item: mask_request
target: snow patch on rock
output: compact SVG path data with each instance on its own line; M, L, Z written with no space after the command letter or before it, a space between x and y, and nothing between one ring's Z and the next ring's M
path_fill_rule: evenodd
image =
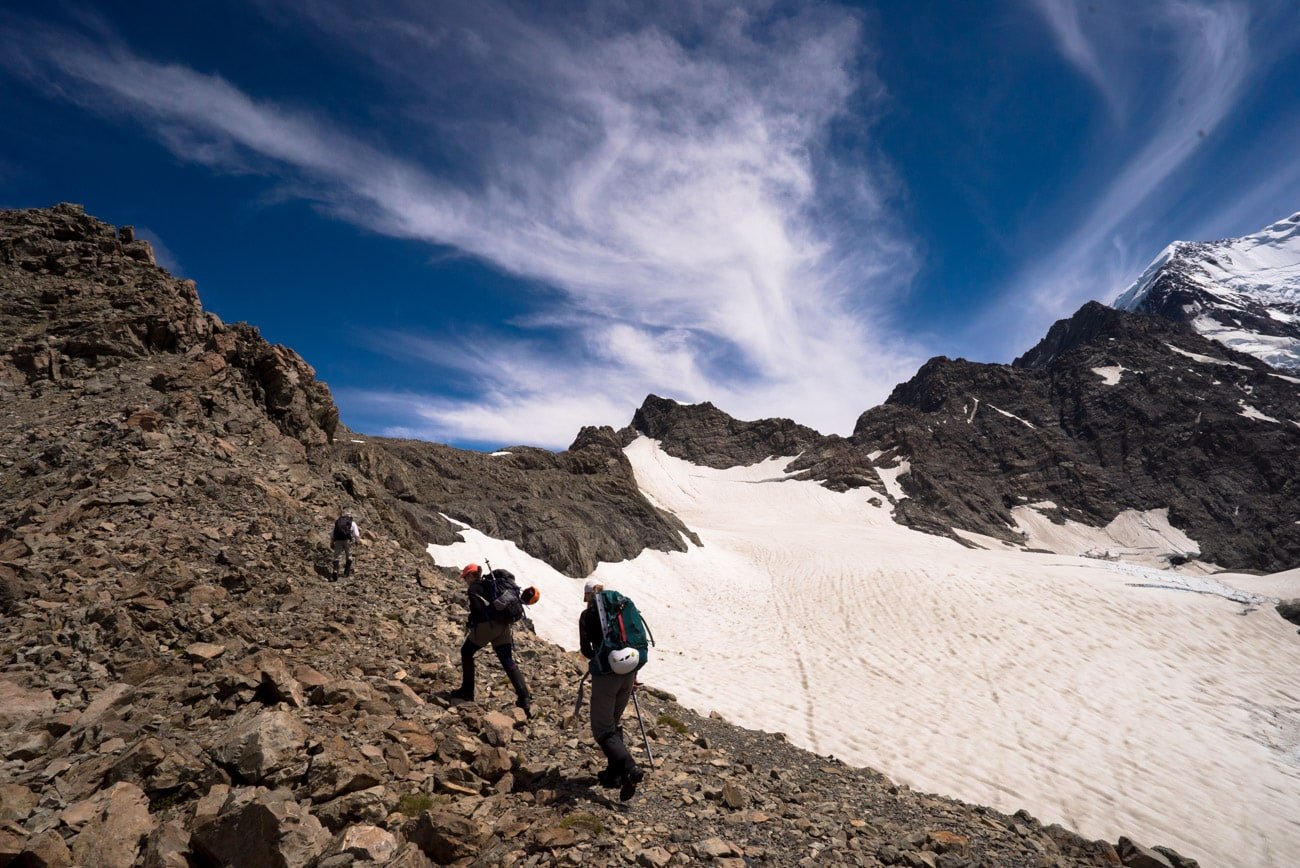
M1092 372L1102 378L1104 384L1110 386L1116 385L1120 382L1122 373L1128 370L1121 365L1092 368Z

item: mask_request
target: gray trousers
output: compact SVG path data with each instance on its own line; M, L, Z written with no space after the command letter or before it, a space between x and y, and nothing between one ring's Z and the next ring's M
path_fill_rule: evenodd
M336 568L341 556L345 559L345 563L352 564L353 558L354 540L350 538L342 540L332 540L332 549L334 557L334 564Z
M631 697L637 674L633 672L625 675L613 674L591 675L591 731L598 745L609 735L618 731L621 718Z

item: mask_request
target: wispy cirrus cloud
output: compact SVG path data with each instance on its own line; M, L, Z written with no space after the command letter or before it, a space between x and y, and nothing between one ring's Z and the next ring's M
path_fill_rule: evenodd
M832 125L865 116L882 91L863 54L862 21L843 7L813 4L791 14L708 2L669 7L652 15L614 4L544 21L506 3L350 5L326 1L308 6L266 4L274 21L307 28L376 83L376 101L395 122L358 133L319 105L303 107L245 92L221 76L150 59L119 43L10 22L2 39L9 67L64 98L141 124L181 158L223 171L263 173L343 219L385 234L453 247L548 288L543 311L550 342L500 341L489 359L431 357L416 336L380 341L386 351L455 374L466 397L404 396L410 418L404 429L440 439L466 439L490 430L535 432L545 445L562 445L582 422L622 423L647 391L716 402L741 416L789 415L821 428L841 431L919 361L920 355L889 327L888 300L905 286L916 268L912 246L888 207L897 183L877 153L833 154L826 144Z
M1123 112L1124 94L1115 77L1102 63L1098 55L1098 48L1086 33L1083 19L1088 13L1089 7L1084 7L1075 0L1031 0L1048 26L1061 54L1095 85L1116 113Z
M1080 167L1076 182L1081 192L1057 224L1062 227L1058 242L1040 249L976 326L983 331L1007 321L1012 309L1018 312L1018 328L1000 333L1002 353L1022 351L1051 322L1090 298L1112 299L1169 240L1170 216L1178 201L1189 196L1187 173L1247 96L1250 81L1272 57L1263 43L1278 41L1264 24L1278 15L1275 4L1211 3L1198 0L1164 0L1120 8L1073 0L1029 0L1053 37L1061 56L1093 85L1112 113L1109 123L1094 132L1095 163ZM1260 177L1285 169L1285 164L1255 167ZM1220 195L1219 208L1236 196Z

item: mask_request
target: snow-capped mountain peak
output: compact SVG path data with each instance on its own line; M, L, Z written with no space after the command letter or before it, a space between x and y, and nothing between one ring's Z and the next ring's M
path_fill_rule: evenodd
M1203 335L1283 369L1300 370L1300 211L1249 236L1209 242L1177 241L1165 248L1140 277L1113 302L1115 308L1156 314L1187 323Z

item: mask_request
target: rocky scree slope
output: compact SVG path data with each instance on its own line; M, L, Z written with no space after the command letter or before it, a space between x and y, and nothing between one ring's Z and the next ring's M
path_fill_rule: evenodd
M203 313L192 285L161 272L125 226L120 232L67 205L0 216L0 542L0 866L188 866L507 865L833 864L963 866L1192 865L1176 854L1082 839L1065 829L896 787L880 775L791 748L779 735L751 732L693 714L652 688L642 694L649 736L661 766L628 805L595 786L596 754L571 703L582 660L522 631L519 655L535 696L535 717L524 719L497 668L485 659L479 703L448 706L435 693L456 683L463 589L412 546L406 501L360 471L353 445L329 444L338 419L327 390L295 354ZM353 503L364 532L355 580L324 581L330 522L344 503Z

